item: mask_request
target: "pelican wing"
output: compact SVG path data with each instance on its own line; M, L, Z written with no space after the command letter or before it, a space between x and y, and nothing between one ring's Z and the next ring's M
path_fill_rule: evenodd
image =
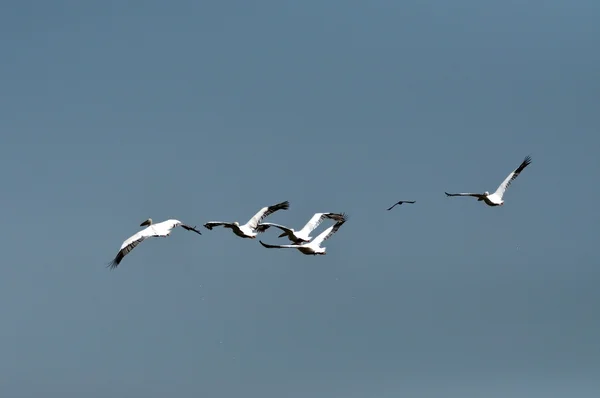
M213 227L220 226L229 227L233 226L233 223L228 222L224 222L212 221L204 224L204 227L212 231Z
M265 223L261 223L257 226L257 230L261 229L261 227L265 227L263 228L266 229L270 227L274 227L279 229L285 232L286 233L290 233L290 234L294 232L293 230L285 226L273 223L267 223L269 222Z
M402 201L399 201L389 208L387 209L388 211L392 209L397 205L402 205L403 203L407 203L411 204L417 202L415 201L406 201L400 200Z
M303 247L300 245L273 245L265 243L259 240L260 244L266 248L296 248Z
M149 227L135 234L123 242L119 251L115 257L108 265L111 270L117 267L126 255L130 252L142 242L149 237L156 236L155 232Z
M256 229L259 223L268 216L279 210L287 210L289 207L289 201L285 201L280 203L260 209L247 223L246 225L252 229Z
M500 198L502 198L505 192L511 184L519 175L524 169L526 167L531 163L531 157L527 155L518 168L509 174L506 178L500 185L494 193L494 194Z
M299 232L305 233L308 234L319 226L325 218L329 218L330 213L315 213L311 218L302 228Z
M262 223L256 227L256 232L261 233L265 232L270 226L270 225Z
M485 195L476 193L456 193L452 194L447 192L444 193L449 197L456 196L468 196L475 197L480 199L485 197Z
M315 238L310 244L314 244L318 246L320 245L338 231L338 230L346 221L346 219L345 219L335 223L334 225L328 228Z
M179 225L186 230L188 231L192 231L200 235L202 235L200 231L196 229L196 226L192 227L182 223Z

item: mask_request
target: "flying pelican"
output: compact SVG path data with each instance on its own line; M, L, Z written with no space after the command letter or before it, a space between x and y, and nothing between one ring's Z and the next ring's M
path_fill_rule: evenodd
M171 219L155 224L154 225L151 218L148 219L139 225L148 227L138 232L123 242L119 251L116 256L108 266L112 269L117 267L126 255L130 252L144 240L151 237L166 237L170 236L172 229L178 226L180 226L186 230L195 232L201 235L201 232L196 229L196 227L191 227L182 223L181 221L175 219Z
M404 201L402 200L398 202L394 204L394 205L387 209L388 211L395 207L397 205L402 205L404 203L412 204L416 202L417 201Z
M448 197L453 196L470 196L478 198L478 201L483 201L489 206L502 206L504 203L503 196L507 189L523 170L526 167L532 162L530 156L527 156L517 169L510 173L506 179L502 182L495 192L491 194L486 190L483 194L471 193L460 193L452 194L445 192Z
M339 221L343 218L342 214L334 213L315 213L312 217L301 230L297 231L291 228L273 223L261 223L261 225L278 228L284 232L278 236L281 238L287 235L289 240L297 244L308 242L313 238L308 235L321 224L323 220L328 219Z
M259 241L265 248L293 248L298 249L302 253L306 255L326 255L326 247L321 247L320 245L334 234L347 220L347 215L343 214L340 220L325 230L313 240L307 243L298 244L282 245L272 245Z
M221 226L232 229L233 233L239 237L246 238L255 239L258 233L263 232L270 227L267 225L259 225L260 222L268 216L279 210L287 210L289 207L289 201L285 201L280 203L260 209L246 224L241 225L236 221L232 223L228 222L218 222L212 221L205 224L204 227L211 230L216 226Z

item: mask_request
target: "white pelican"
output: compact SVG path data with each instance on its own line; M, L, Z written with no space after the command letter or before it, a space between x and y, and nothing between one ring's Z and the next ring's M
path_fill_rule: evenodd
M123 242L119 251L116 256L108 266L112 269L117 267L126 255L130 252L144 240L151 237L168 237L174 227L180 226L189 231L193 231L201 235L200 231L193 227L184 224L180 221L175 219L170 219L153 225L152 219L150 218L139 225L148 227L135 234Z
M297 249L302 253L306 255L326 255L326 247L321 247L320 245L334 234L347 220L347 215L343 214L341 219L331 226L325 230L313 240L307 243L298 244L282 245L272 245L259 241L264 247L269 248L293 248Z
M416 202L417 201L406 201L400 200L402 201L399 201L389 208L387 209L388 211L395 207L397 205L402 205L404 203L412 204Z
M216 226L223 226L232 229L233 233L238 236L244 238L255 239L258 233L263 232L270 227L267 225L259 225L260 222L268 216L279 210L287 210L289 207L289 201L285 201L280 203L260 209L246 224L241 225L236 221L232 223L228 222L219 222L211 221L204 224L204 227L210 230Z
M343 218L342 214L334 213L315 213L312 217L301 230L297 231L291 228L273 223L262 223L259 225L266 225L266 226L278 228L284 232L279 235L280 238L287 235L289 240L297 244L308 242L313 238L309 234L314 230L326 219L330 219L339 221Z
M527 156L518 168L509 174L507 178L502 182L495 192L491 194L486 190L483 194L471 193L460 193L452 194L445 192L448 197L453 196L470 196L478 198L478 201L484 201L487 205L492 206L502 206L504 203L503 196L507 189L523 170L526 167L532 162L530 156Z

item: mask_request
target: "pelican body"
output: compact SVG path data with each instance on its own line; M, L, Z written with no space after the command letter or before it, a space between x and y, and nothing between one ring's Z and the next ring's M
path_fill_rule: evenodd
M495 192L491 194L486 190L483 194L473 193L457 193L453 194L446 192L445 193L448 197L457 196L469 196L477 198L477 201L482 201L489 206L494 207L504 205L504 200L503 198L506 191L511 184L519 175L531 162L531 157L527 156L516 170L510 173L500 185Z
M293 228L289 228L285 226L273 223L261 223L260 225L277 228L283 231L279 236L280 238L286 236L287 236L290 241L297 244L309 242L313 238L309 235L315 229L326 219L330 219L340 221L343 217L343 215L338 213L315 213L311 218L299 231L295 231Z
M242 238L255 239L258 234L263 232L270 227L267 225L261 225L260 222L268 216L279 210L287 210L289 207L289 201L285 201L274 205L265 207L264 207L257 212L247 223L240 225L238 221L232 222L213 221L205 223L204 227L211 230L216 226L223 226L224 228L228 228L232 230L234 234Z
M147 238L156 237L161 237L165 238L170 236L171 232L175 227L180 226L186 230L195 232L201 235L201 234L195 227L191 227L175 219L171 219L155 224L154 225L151 218L150 218L140 224L140 226L147 226L146 228L138 232L123 242L118 253L108 266L112 269L117 267L126 255Z
M340 220L325 230L314 239L311 241L306 243L285 245L275 245L267 244L261 241L258 241L266 248L282 248L289 249L287 248L296 249L306 255L326 255L326 248L320 245L338 231L338 230L347 220L347 215L342 214Z

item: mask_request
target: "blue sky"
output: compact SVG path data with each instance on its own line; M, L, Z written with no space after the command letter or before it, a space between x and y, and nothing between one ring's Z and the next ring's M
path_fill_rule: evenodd
M9 397L237 397L491 397L597 397L600 391L598 232L600 56L598 50L600 6L597 1L547 2L413 1L147 1L130 2L100 1L6 2L0 14L0 149L2 277L0 281L0 394ZM328 256L309 257L292 250L269 250L220 228L198 235L176 229L170 238L143 242L112 272L104 267L143 220L176 218L196 226L210 220L245 222L261 207L289 199L291 206L268 220L299 228L317 211L347 212L351 218L327 244ZM492 191L529 153L534 161L509 188L503 208L490 208L468 198L445 198L444 191ZM418 203L384 211L398 199L413 199ZM268 243L284 243L270 230L260 237Z

